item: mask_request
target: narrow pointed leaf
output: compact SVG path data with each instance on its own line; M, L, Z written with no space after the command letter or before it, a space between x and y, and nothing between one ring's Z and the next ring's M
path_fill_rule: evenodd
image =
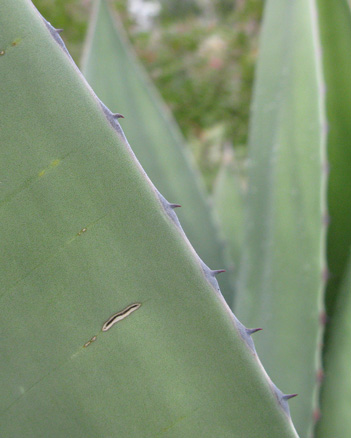
M322 172L325 161L325 126L323 86L316 10L314 0L267 0L265 10L254 96L249 145L249 186L247 202L245 249L239 280L240 286L234 308L245 324L250 327L260 326L264 329L256 344L264 365L277 383L287 393L299 393L298 399L291 402L293 419L301 436L309 436L313 425L313 412L316 407L317 388L316 374L320 364L319 346L322 328L320 322L324 284L322 275L325 265L325 226L322 221L325 210L326 174Z
M98 0L92 16L90 30L86 45L82 68L83 73L99 97L109 108L122 114L125 118L121 123L137 157L156 186L169 201L180 204L183 208L177 213L191 243L202 259L212 268L229 267L225 260L224 252L217 227L211 213L199 176L194 169L180 132L167 109L137 60L131 46L127 40L121 25L117 18L113 19L105 0ZM231 302L233 294L229 273L219 279L222 292L227 300Z
M117 122L96 97L70 59L59 36L42 18L29 0L2 0L0 4L0 81L2 85L1 108L1 193L0 266L1 272L0 415L1 437L52 438L159 437L296 437L288 414L286 402L264 373L254 351L252 342L216 290L216 282L196 255L181 231L174 211L156 190L134 157Z
M331 437L336 438L348 436L351 432L351 424L349 415L351 387L349 371L351 329L350 322L351 311L350 290L351 285L350 262L346 265L351 243L350 203L351 199L350 181L351 169L351 129L349 117L351 110L350 70L351 66L351 15L349 5L346 0L336 0L331 7L328 1L318 0L319 16L323 46L323 60L327 87L328 133L328 150L330 173L328 189L330 224L328 232L328 261L330 276L327 292L327 309L330 322L327 326L325 345L325 367L321 401L321 419L317 426L317 438Z
M351 168L351 125L350 121L351 107L351 91L350 82L351 60L351 12L346 0L336 0L332 2L325 0L318 0L318 13L320 24L323 47L323 60L326 82L326 92L328 123L328 155L330 172L328 187L328 203L330 222L328 233L328 264L330 275L327 291L327 313L332 316L334 303L347 262L347 258L351 242L351 186L350 182Z

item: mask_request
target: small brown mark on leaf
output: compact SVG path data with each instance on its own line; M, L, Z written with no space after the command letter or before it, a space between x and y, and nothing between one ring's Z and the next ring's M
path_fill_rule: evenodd
M86 232L87 230L87 228L83 228L80 232L79 231L77 235L79 236Z
M330 272L327 266L325 266L322 270L321 277L322 275L322 281L325 283L327 283L330 278Z
M16 46L21 42L21 38L18 38L14 40L11 44L11 46L15 47Z
M330 223L330 214L329 216L328 212L326 212L323 214L322 221L324 226L328 226Z
M4 55L5 53L5 51L4 50L0 50L0 56Z
M328 321L328 317L325 311L321 311L319 315L319 321L322 326L325 326L326 325Z
M97 336L96 335L92 337L88 342L84 344L84 348L86 348L93 342L97 339Z
M59 165L61 160L59 159L55 159L44 169L40 172L38 173L38 177L40 178L44 176L48 171L54 168Z
M322 164L322 170L324 174L328 176L330 172L330 165L328 161L326 159Z
M323 382L324 377L324 373L322 369L319 369L317 372L316 377L317 383L320 384Z
M321 416L321 411L319 409L315 409L313 413L313 417L314 423L316 423L320 420Z

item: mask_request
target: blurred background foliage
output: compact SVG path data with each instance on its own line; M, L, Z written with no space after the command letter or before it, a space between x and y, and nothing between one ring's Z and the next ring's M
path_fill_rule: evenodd
M127 0L116 0L111 2L119 13L130 38L139 57L168 105L171 109L193 153L210 191L220 165L223 149L232 145L241 157L245 155L247 138L249 113L255 61L257 56L258 36L263 4L261 0L163 0L159 1ZM91 0L32 0L36 7L55 27L65 29L61 35L74 59L79 64L91 8Z

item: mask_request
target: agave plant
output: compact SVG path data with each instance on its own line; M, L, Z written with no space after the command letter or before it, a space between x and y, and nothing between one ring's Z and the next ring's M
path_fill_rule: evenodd
M349 316L349 268L347 264L351 241L350 237L349 208L351 197L349 193L351 133L347 116L351 109L351 98L347 75L350 70L351 20L349 4L343 0L331 3L323 0L315 1L280 2L271 0L266 3L252 109L249 146L249 185L245 205L244 233L237 293L233 308L245 324L260 323L266 330L257 344L258 352L268 372L283 390L292 386L299 394L299 401L292 405L292 418L301 437L340 437L348 435L351 430L348 417L350 385L346 362L349 350L349 329L346 321ZM222 213L224 223L237 212L227 213L225 218ZM242 211L242 201L231 206ZM235 231L226 225L223 229L226 233ZM227 187L220 194L230 193ZM218 189L214 195L220 199ZM322 385L321 400L318 394Z
M0 0L0 74L2 86L1 148L2 282L0 427L2 436L9 437L229 437L297 437L287 402L294 394L284 395L267 376L257 355L251 336L258 325L266 328L256 346L266 368L281 389L300 393L293 405L293 419L301 438L312 435L319 412L318 393L321 380L321 342L325 321L323 299L327 278L327 254L329 267L341 245L335 244L331 227L327 243L327 209L332 220L335 214L337 233L343 225L347 237L347 191L344 195L344 212L327 199L327 146L331 163L341 160L344 173L331 169L329 180L329 197L333 198L341 178L346 185L347 167L343 144L351 140L344 114L351 101L342 86L348 70L347 45L350 41L350 11L346 0L336 1L331 15L326 1L267 1L250 127L248 194L242 194L227 162L217 185L214 204L223 220L222 235L227 234L230 253L240 267L234 289L229 281L224 285L227 305L215 279L221 262L230 266L229 254L223 254L213 213L206 212L203 189L187 158L173 122L160 116L160 102L141 74L131 75L136 62L128 60L130 50L120 37L120 28L112 22L105 1L97 1L85 56L85 73L90 83L108 84L119 59L127 72L123 78L129 93L124 100L118 94L110 101L101 88L97 97L68 54L57 30L42 18L29 0ZM316 432L320 437L348 435L348 418L338 403L347 400L349 376L345 367L350 337L342 340L339 333L347 331L350 279L344 257L340 254L339 275L348 274L340 290L337 278L330 286L332 301L342 300L339 306L327 306L332 323L326 349L326 376L322 400L322 420ZM145 167L159 160L157 185L171 202L159 193L136 159L121 128L119 112L118 99L131 109L127 135ZM206 263L216 263L212 270L199 258L183 232L173 207L182 202L189 235ZM111 62L111 68L97 73L94 59L104 48L113 51L102 62ZM189 204L183 204L183 196L201 212L192 223ZM154 134L139 119L150 114ZM153 148L153 159L140 157L143 149ZM337 81L332 71L337 59L341 66ZM166 152L157 144L159 131L167 147ZM175 186L185 168L184 185ZM343 387L335 376L335 370L343 374ZM203 222L213 231L201 235ZM345 236L342 251L347 252L350 242ZM208 236L214 243L199 247ZM233 309L249 328L245 327L233 314Z
M66 51L58 32L44 20L28 0L3 0L0 9L2 35L1 80L3 85L1 130L2 142L2 308L6 310L1 319L1 432L4 437L82 436L86 437L195 436L263 436L296 436L288 413L287 398L268 379L255 353L250 332L236 320L218 290L215 274L198 257L183 234L171 204L160 195L142 169L131 150L115 115L96 97Z
M345 360L349 350L349 330L345 324L348 315L349 273L347 262L351 242L348 215L351 196L349 190L351 132L347 117L351 109L351 99L347 76L350 67L351 19L349 4L344 0L331 3L324 1L278 2L274 0L266 2L252 110L249 147L249 187L245 205L244 234L238 288L234 303L235 310L246 325L259 322L267 330L257 344L258 352L268 372L283 390L291 385L299 394L299 402L292 404L292 417L300 436L342 437L350 433L348 415L350 386ZM328 319L325 341L323 349L323 333ZM322 383L321 403L318 395ZM235 206L241 211L241 202ZM342 330L346 335L339 337Z

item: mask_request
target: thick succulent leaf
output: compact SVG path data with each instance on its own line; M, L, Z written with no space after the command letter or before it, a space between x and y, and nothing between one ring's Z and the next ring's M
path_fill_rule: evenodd
M336 0L332 2L325 0L318 0L318 10L323 48L323 60L326 82L326 93L328 124L328 155L330 172L328 187L328 204L330 219L330 223L328 231L328 265L330 272L327 294L327 310L330 317L333 312L333 307L346 264L351 241L351 186L350 182L351 168L351 125L350 121L351 109L351 90L350 83L351 61L351 15L349 6L345 0Z
M351 111L351 93L349 77L351 68L351 15L349 5L346 0L336 0L331 7L328 1L318 0L319 16L323 46L323 58L327 89L327 104L329 131L328 136L328 150L330 170L328 202L331 220L328 235L328 262L331 273L327 291L327 309L330 322L327 326L325 348L325 380L322 388L321 411L321 420L317 428L317 437L345 437L351 434L351 424L349 415L350 407L351 382L349 373L351 328L350 324L351 306L350 296L351 276L351 263L345 268L351 242L350 206L351 198L350 182L351 168L351 128L349 118ZM343 285L341 279L344 272Z
M350 363L351 351L351 258L350 258L344 281L341 288L335 310L335 317L330 320L328 349L325 356L325 370L321 394L321 403L322 413L320 421L317 426L316 438L343 438L351 435L351 419L350 415L351 385Z
M102 101L112 110L122 114L126 117L121 123L139 161L155 185L168 200L183 206L177 213L188 238L202 259L210 266L229 270L230 266L225 260L223 245L219 237L218 226L215 222L200 181L200 175L195 172L189 155L184 146L184 141L179 130L157 92L139 63L131 47L117 18L113 19L105 1L98 0L92 15L90 29L85 48L82 70L89 83ZM219 279L221 290L229 303L234 298L229 272Z
M218 214L222 230L229 248L231 258L233 259L235 271L238 271L243 250L244 222L244 209L246 186L246 181L243 177L242 173L243 167L239 161L234 155L232 148L227 148L224 153L223 160L219 173L214 186L213 199L215 210Z
M216 282L208 268L201 263L179 227L175 213L155 189L130 150L118 123L96 97L72 62L55 30L46 24L29 0L1 0L0 7L1 148L1 265L0 421L2 438L80 437L89 438L118 436L123 438L158 437L296 437L287 409L286 401L267 378L254 351L251 338L235 318L216 289ZM114 313L116 325L104 332L103 325Z
M325 263L325 226L322 221L325 210L326 175L323 171L325 160L325 127L323 86L316 10L314 0L269 0L266 4L254 96L249 145L249 182L243 263L240 269L239 288L234 308L245 324L264 328L257 347L263 363L278 385L285 390L299 393L299 402L292 405L292 417L301 436L307 436L312 426L317 393L316 374L320 361L317 349L321 338L320 316L324 286L323 275Z

